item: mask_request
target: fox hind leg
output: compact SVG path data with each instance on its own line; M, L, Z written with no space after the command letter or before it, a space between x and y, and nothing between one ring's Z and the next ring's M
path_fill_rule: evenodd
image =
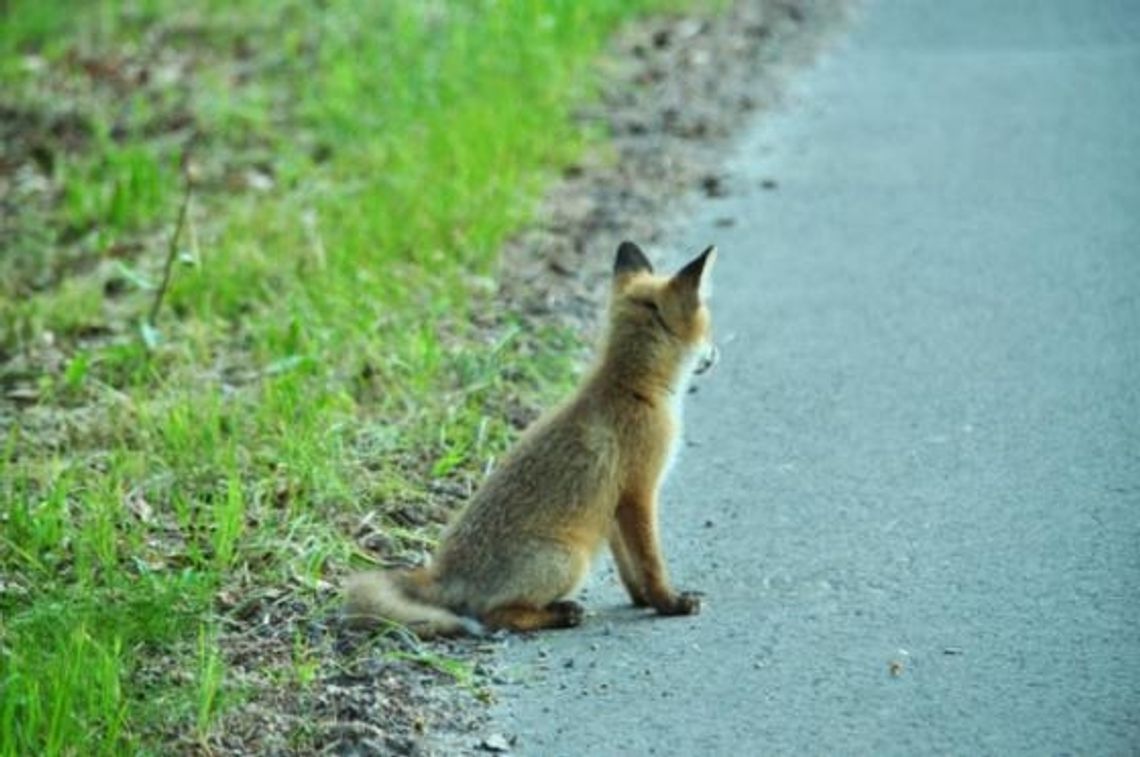
M560 543L545 541L536 544L524 557L504 566L503 575L510 576L478 614L480 621L491 629L502 628L517 631L527 631L548 628L566 628L576 626L582 622L584 610L581 604L565 599L575 591L589 569L589 557Z
M493 629L505 629L513 631L530 631L551 628L568 628L580 625L584 615L584 607L577 602L563 600L554 602L542 607L519 603L501 606L483 614L480 619L484 625Z

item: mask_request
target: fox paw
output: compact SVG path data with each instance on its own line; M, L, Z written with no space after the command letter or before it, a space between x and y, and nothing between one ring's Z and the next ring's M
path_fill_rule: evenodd
M687 591L681 593L678 598L678 605L682 614L689 615L694 615L699 614L702 604L702 599L703 593L694 591Z
M702 592L686 591L675 595L668 604L663 607L656 608L660 614L674 616L700 614Z
M559 621L558 625L562 627L574 627L581 624L585 615L585 608L580 603L572 601L567 600L551 603L547 608L558 614Z

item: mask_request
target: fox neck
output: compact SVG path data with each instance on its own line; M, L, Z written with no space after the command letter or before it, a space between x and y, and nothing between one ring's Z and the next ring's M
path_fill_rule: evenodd
M624 348L618 341L611 340L594 373L594 383L606 394L623 403L635 403L641 409L667 416L668 440L658 478L663 481L673 467L680 451L683 425L683 402L700 353L695 349L675 348L664 352L668 359L662 360L662 352L652 349Z
M679 419L681 398L686 394L698 355L696 350L671 346L662 349L663 345L654 345L647 348L643 343L632 347L627 341L611 337L594 372L596 381L606 384L608 389L627 394L633 398L656 406L667 405Z

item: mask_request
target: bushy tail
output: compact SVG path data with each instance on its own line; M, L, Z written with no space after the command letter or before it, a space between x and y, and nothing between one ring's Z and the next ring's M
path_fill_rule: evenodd
M482 627L477 621L456 614L441 606L433 604L416 589L427 584L430 579L422 567L414 570L378 571L357 574L350 577L346 584L346 620L353 626L373 629L386 621L403 624L422 638L441 636L474 635L482 633Z

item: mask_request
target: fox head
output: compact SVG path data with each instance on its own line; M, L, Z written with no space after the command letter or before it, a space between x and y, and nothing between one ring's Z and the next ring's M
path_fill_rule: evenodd
M619 361L630 370L642 372L646 379L674 392L687 381L691 372L702 373L715 363L717 351L712 339L711 318L707 307L711 272L716 259L716 249L711 245L672 276L656 275L649 260L636 244L626 241L619 246L615 260L610 313L608 353L610 358Z

